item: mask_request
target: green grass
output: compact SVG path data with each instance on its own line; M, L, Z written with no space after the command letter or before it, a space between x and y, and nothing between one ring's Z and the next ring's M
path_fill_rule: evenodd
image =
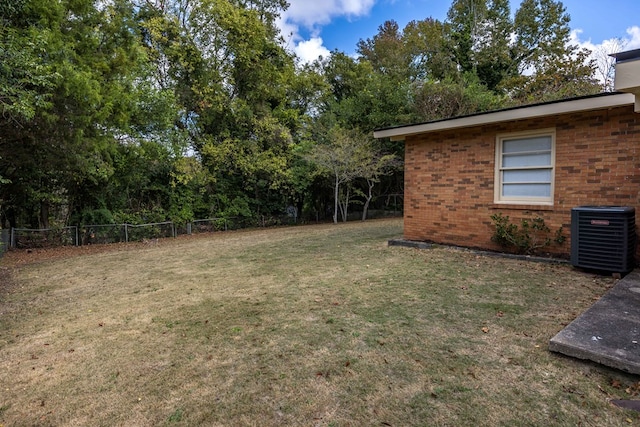
M541 264L479 255L472 252L445 248L422 250L386 246L387 240L402 235L401 220L223 233L189 239L164 240L153 246L110 247L94 254L73 249L71 256L42 260L35 253L32 260L13 269L13 284L0 289L0 351L2 355L0 406L0 423L7 425L287 425L314 426L409 425L452 426L469 425L506 426L549 425L621 426L640 422L638 414L613 407L608 399L633 397L626 389L636 390L637 377L547 352L547 341L612 285L614 280L582 273L564 265ZM8 267L16 264L11 252L2 262Z

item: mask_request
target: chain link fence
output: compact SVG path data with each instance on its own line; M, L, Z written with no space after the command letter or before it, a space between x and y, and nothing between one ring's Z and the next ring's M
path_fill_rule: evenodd
M40 229L12 228L10 238L10 247L22 249L33 248L48 248L61 246L78 245L78 227L74 226L67 227Z
M6 229L1 229L0 232L0 257L9 249L10 245L10 230Z
M62 246L76 246L94 244L106 244L124 242L139 242L163 238L175 237L180 234L208 233L241 228L245 228L249 224L234 218L211 218L197 220L181 225L177 225L170 221L165 222L142 224L96 224L44 229L13 228L0 230L0 255L12 248L21 249L48 248Z
M62 246L76 246L94 244L106 244L124 242L138 242L163 238L175 237L186 234L208 233L256 227L265 227L303 223L308 222L298 217L295 208L291 207L292 212L287 211L286 215L272 217L262 216L256 219L240 218L211 218L194 220L185 224L176 224L171 221L145 224L99 224L42 229L13 228L0 230L0 255L12 248L20 249L47 248ZM398 206L398 195L392 195L387 197L384 210L369 210L368 218L380 218L384 217L402 215L402 210ZM349 219L356 220L360 218L361 212L352 212ZM321 220L316 216L315 221Z

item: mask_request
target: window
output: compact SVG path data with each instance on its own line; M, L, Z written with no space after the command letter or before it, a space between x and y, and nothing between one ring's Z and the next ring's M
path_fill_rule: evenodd
M540 204L549 205L553 203L555 148L555 131L547 129L539 132L502 135L497 136L496 157L496 174L495 203L534 204Z

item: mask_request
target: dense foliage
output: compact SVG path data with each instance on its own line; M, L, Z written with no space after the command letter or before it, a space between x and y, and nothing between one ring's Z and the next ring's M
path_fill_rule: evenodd
M587 53L569 44L569 16L559 0L524 0L513 16L507 0L454 0L445 23L429 17L411 22L402 30L393 20L383 23L374 37L358 42L358 59L337 51L311 64L303 64L287 49L275 22L288 5L285 0L6 0L0 8L0 225L40 227L97 222L187 221L206 217L239 217L250 221L294 211L302 218L337 220L339 207L346 219L348 205L383 206L386 195L402 193L402 143L370 140L374 128L435 119L542 100L599 92ZM347 151L358 155L350 164L346 156Z

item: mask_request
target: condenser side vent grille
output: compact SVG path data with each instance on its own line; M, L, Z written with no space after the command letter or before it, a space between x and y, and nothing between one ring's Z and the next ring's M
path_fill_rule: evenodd
M628 207L581 207L572 209L571 234L571 261L574 266L607 271L625 273L631 271L635 266L636 233L635 228L635 209Z

